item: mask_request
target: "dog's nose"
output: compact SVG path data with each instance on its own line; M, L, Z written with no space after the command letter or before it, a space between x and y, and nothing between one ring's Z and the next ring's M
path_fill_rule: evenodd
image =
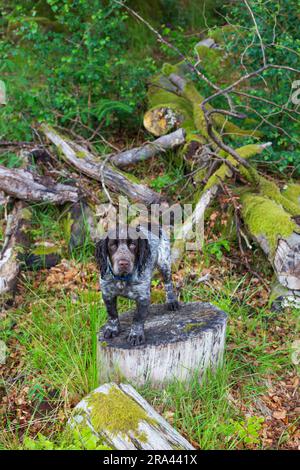
M127 269L129 266L129 261L125 259L122 259L118 261L118 265L120 269Z

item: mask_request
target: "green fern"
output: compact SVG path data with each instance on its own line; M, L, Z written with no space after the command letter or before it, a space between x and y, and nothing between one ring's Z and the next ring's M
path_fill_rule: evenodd
M97 118L100 122L105 119L106 125L111 124L112 114L116 112L119 113L132 113L133 109L127 104L122 102L108 99L103 99L93 108L93 113Z

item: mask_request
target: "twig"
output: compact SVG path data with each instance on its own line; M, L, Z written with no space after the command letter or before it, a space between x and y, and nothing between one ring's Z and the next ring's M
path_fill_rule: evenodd
M256 19L250 6L247 0L244 0L244 2L247 8L248 9L252 19L255 27L256 33L259 39L262 53L263 60L263 64L266 65L267 63L266 61L265 48L256 20Z
M107 197L110 203L113 204L113 201L107 188L105 184L104 169L107 162L111 156L112 155L107 155L104 159L100 167L101 183L103 190Z

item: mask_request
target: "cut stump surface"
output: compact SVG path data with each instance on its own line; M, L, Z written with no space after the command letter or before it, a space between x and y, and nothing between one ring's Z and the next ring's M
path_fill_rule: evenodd
M195 302L182 304L178 311L170 312L164 304L152 305L145 324L146 344L135 347L130 346L126 340L131 327L133 311L126 312L121 317L121 332L119 336L108 340L103 338L103 329L99 334L98 358L101 383L119 376L139 385L150 382L152 386L161 386L165 383L175 379L181 380L187 380L198 372L200 378L208 367L215 368L222 359L225 341L225 334L227 315L216 307L208 303Z

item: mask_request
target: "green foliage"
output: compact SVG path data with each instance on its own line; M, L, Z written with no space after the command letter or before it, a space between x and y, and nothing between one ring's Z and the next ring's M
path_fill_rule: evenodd
M146 78L155 71L154 59L145 56L142 61L128 50L127 15L121 7L112 1L105 2L76 0L57 2L53 0L46 0L38 4L22 3L12 4L4 10L1 22L2 27L6 27L9 33L0 40L0 51L2 59L0 74L7 86L8 104L4 109L0 125L0 136L7 138L31 140L30 124L34 121L55 121L65 126L76 120L89 128L113 126L117 130L122 121L122 127L136 125L138 117L138 107L144 99ZM42 21L39 11L41 4L45 7L48 21Z
M3 165L7 167L8 168L16 168L20 167L23 163L23 162L22 158L14 153L10 152L3 153L5 154L0 155L0 165Z
M33 439L27 436L25 436L21 449L24 450L109 450L109 448L101 443L100 439L95 436L87 426L84 430L80 430L75 429L71 431L63 433L58 439L52 440L40 433Z
M154 190L158 191L162 189L167 185L172 183L173 179L171 175L167 174L166 174L159 176L151 181L150 185Z
M300 163L299 134L300 126L299 117L296 113L296 105L291 102L292 82L298 79L297 75L286 70L269 69L251 81L251 87L246 90L249 94L276 103L272 104L254 99L247 102L252 108L250 113L245 109L246 99L242 97L236 97L236 101L242 111L246 111L249 117L259 119L261 114L268 120L261 123L260 130L264 133L266 140L273 142L273 147L264 152L258 161L266 162L273 170L282 171L294 170L294 175L300 174ZM268 2L253 0L250 5L256 19L257 25L265 45L265 52L268 63L284 65L297 68L299 64L299 48L300 44L298 22L299 0ZM243 61L248 71L254 70L262 66L262 57L261 46L248 10L242 2L235 2L226 11L226 19L229 24L237 24L240 28L234 35L232 40L226 41L225 46L227 50L238 59L244 50Z
M204 256L207 266L209 263L209 259L212 255L219 261L223 258L224 254L224 249L226 252L230 252L230 244L228 240L224 239L220 239L220 240L213 242L208 243L204 245L202 249L203 251Z
M223 431L227 441L236 440L245 444L258 444L260 441L259 433L261 429L264 422L264 418L256 416L251 416L244 419L246 420L236 421L230 418L229 422L223 425Z

